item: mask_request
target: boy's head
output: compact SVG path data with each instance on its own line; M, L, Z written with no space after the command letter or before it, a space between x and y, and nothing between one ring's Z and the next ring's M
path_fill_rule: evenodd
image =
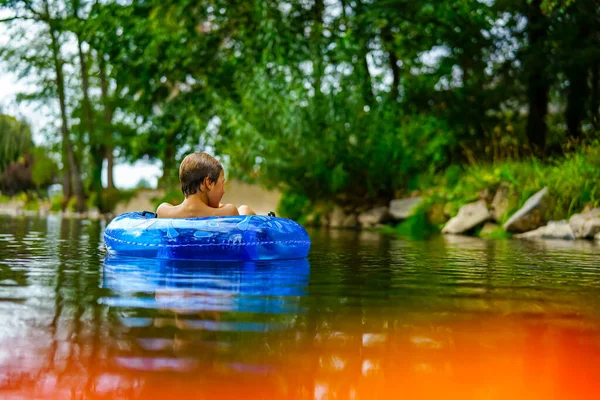
M182 191L185 197L196 193L198 190L202 191L201 187L203 184L209 189L223 182L220 182L223 171L222 165L213 157L207 153L199 152L189 154L185 157L180 166L179 173L179 177ZM219 198L216 206L220 200Z

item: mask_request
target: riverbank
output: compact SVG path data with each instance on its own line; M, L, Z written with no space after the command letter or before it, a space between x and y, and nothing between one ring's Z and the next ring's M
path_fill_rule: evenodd
M565 157L543 163L536 159L525 161L461 167L456 165L433 177L422 177L422 184L409 197L394 199L386 205L379 205L362 212L350 211L335 207L323 212L315 212L302 218L306 224L337 228L360 229L375 229L397 235L421 236L431 233L458 234L488 238L499 238L515 236L523 238L600 239L600 146L590 146Z
M129 191L119 199L113 212L103 214L94 208L90 208L87 212L79 213L72 211L58 211L55 201L20 195L10 198L5 197L0 200L0 214L15 216L44 216L53 214L68 218L74 218L100 220L104 219L108 221L123 213L143 210L154 211L160 203L166 200L176 203L183 199L180 191L176 190L168 192L161 189L139 189ZM256 185L252 185L236 180L226 182L226 192L223 198L223 202L239 205L246 204L253 208L257 214L265 215L270 211L276 210L281 197L278 191L268 190Z
M223 201L238 205L247 204L263 215L275 209L282 216L295 218L304 225L338 229L356 229L375 230L394 235L420 237L436 233L465 235L493 239L509 237L528 239L589 239L600 240L600 146L589 146L562 158L542 163L535 159L523 161L461 167L454 165L437 175L420 177L419 187L406 197L394 199L387 204L366 208L362 212L327 206L301 206L311 214L298 213L294 216L286 214L285 200L279 192L266 190L258 186L236 181L228 182ZM131 211L154 210L161 201L180 201L181 193L177 190L166 192L162 190L140 189L125 194L112 213L102 214L93 209L85 213L66 212L55 213L67 218L111 219L116 215ZM0 213L12 215L47 215L57 206L49 201L32 200L23 195L12 199L4 198L0 205Z

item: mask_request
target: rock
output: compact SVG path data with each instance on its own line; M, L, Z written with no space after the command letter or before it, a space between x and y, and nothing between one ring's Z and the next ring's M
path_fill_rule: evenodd
M553 239L574 240L575 236L571 227L569 223L564 220L559 221L551 221L546 225L529 232L524 233L515 235L516 238L529 239Z
M506 213L509 206L509 199L508 195L509 191L509 184L505 182L502 182L497 189L492 201L492 207L491 216L495 221L500 222L502 218Z
M390 201L389 210L389 214L394 220L399 221L406 219L412 215L422 200L422 197L414 197L412 198L398 199Z
M87 216L88 219L99 220L101 215L98 209L96 208L92 208L88 211Z
M504 228L507 232L518 233L526 232L536 229L544 224L544 213L548 203L548 188L546 187L538 192L528 199L522 207L504 224Z
M468 204L460 208L458 215L450 220L443 228L442 233L459 234L468 231L485 222L491 217L485 201L480 200L476 202Z
M600 231L600 208L596 208L580 214L575 214L570 218L569 223L571 227L576 238L594 238Z
M329 216L329 221L328 226L332 228L338 228L342 227L345 220L346 219L346 215L343 210L339 207L335 207L332 211Z
M486 222L483 226L479 234L479 236L483 238L491 236L502 229L498 224L491 222Z
M493 198L493 193L488 189L490 188L486 188L481 191L480 190L479 196L480 200L484 200L486 203L490 203L491 202Z
M367 228L373 227L381 223L385 222L389 215L389 211L388 207L384 206L380 206L367 211L362 213L358 217L358 221L361 226Z
M595 240L600 241L600 233L597 233L595 236Z
M350 228L354 229L360 226L358 220L357 215L353 213L354 214L347 215L344 219L342 223L341 227L346 228Z

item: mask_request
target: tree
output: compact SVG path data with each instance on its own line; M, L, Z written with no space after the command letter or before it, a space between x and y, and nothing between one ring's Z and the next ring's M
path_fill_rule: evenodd
M65 197L64 208L71 194L75 195L77 202L76 209L82 212L85 208L84 190L79 166L71 140L65 89L64 64L62 49L63 34L62 27L64 19L62 2L50 0L1 0L0 4L13 12L13 16L7 19L8 22L21 20L29 22L43 34L39 36L29 35L27 29L22 26L14 29L17 35L2 51L2 56L12 68L23 76L32 75L35 71L39 77L39 96L30 96L30 98L38 100L51 98L58 100L60 113L62 150L63 156L63 190ZM40 49L32 55L28 53L29 48Z
M0 114L0 173L10 163L16 161L34 147L30 128L28 124L19 120L12 116L4 114Z

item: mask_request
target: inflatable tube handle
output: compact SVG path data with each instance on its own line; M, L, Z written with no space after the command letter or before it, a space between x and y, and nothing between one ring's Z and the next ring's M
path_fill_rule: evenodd
M267 215L267 216L272 217L276 217L276 215L273 211L269 211Z
M142 217L146 216L147 215L152 215L153 218L157 218L157 214L151 211L147 211L145 209L142 213Z

